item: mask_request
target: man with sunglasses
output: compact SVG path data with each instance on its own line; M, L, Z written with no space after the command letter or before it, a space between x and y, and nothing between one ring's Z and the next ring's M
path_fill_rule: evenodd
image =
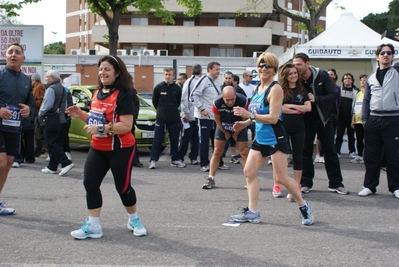
M243 82L239 84L239 88L240 86L244 91L248 99L251 98L254 93L254 91L255 85L254 85L251 83L253 78L253 76L251 72L247 70L243 72Z
M398 88L399 82L399 66L392 66L395 50L393 44L383 44L377 47L376 54L376 59L379 66L376 71L371 74L366 78L362 108L362 123L364 128L365 140L365 144L364 161L366 170L364 179L363 188L358 194L360 196L367 196L376 193L376 188L379 183L381 154L385 152L386 160L388 187L389 191L393 193L396 198L399 198L399 130L399 92Z
M312 105L311 112L304 113L305 129L306 130L302 161L303 163L303 170L301 182L301 189L303 193L308 193L312 190L314 174L315 174L313 160L313 146L316 133L319 137L325 160L325 167L329 181L328 190L340 194L345 195L350 192L344 187L340 164L334 143L334 133L331 119L331 113L333 105L335 105L338 92L334 86L327 72L310 65L308 54L302 53L297 53L293 59L293 63L297 69L303 84L308 91L308 95Z

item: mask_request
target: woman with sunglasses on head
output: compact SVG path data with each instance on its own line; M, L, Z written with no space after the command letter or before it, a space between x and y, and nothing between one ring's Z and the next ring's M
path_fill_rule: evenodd
M236 122L234 126L234 131L240 131L252 123L255 123L256 134L244 168L244 174L247 180L247 190L249 201L248 207L244 209L242 213L230 217L237 222L243 222L260 223L260 214L257 207L260 188L257 172L266 161L268 156L271 155L273 163L273 174L277 178L277 182L285 186L298 204L300 211L303 225L310 225L314 222L312 211L309 203L303 199L297 182L288 176L287 155L289 152L289 146L284 127L281 120L282 106L284 95L281 86L275 82L273 77L277 73L279 64L278 59L274 54L267 52L261 54L257 60L257 66L260 82L256 88L248 110L238 107L234 107L234 115L249 119L245 121Z
M287 137L291 144L293 160L293 169L294 179L297 183L299 190L302 176L302 153L304 145L305 135L306 134L303 114L311 111L311 104L306 90L300 81L297 68L292 64L287 64L279 71L279 83L283 90L284 98L282 109L283 114L282 119L285 131L286 131ZM273 194L276 198L276 194L278 191L282 197L280 187L275 176L274 183ZM291 194L287 194L287 198L289 202L295 202L295 200Z
M109 55L100 59L98 63L98 86L92 97L89 113L83 113L79 107L75 106L69 107L66 112L69 116L83 120L87 123L84 128L88 134L92 135L91 146L85 162L83 183L86 191L86 199L89 217L81 228L70 233L75 239L98 238L104 236L99 222L99 218L103 201L100 186L109 169L111 170L117 191L128 214L127 228L133 231L134 236L142 236L148 234L137 215L137 202L135 190L131 187L131 173L135 148L135 139L131 131L133 124L134 103L130 91L133 87L132 78L128 72L122 60L115 56Z

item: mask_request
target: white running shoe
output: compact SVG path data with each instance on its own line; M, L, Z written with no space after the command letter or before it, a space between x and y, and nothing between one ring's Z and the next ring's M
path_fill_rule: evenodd
M65 174L71 170L74 166L74 163L72 163L68 165L62 168L61 167L61 172L58 174L61 176L65 175Z
M149 169L156 169L157 168L156 163L156 161L152 160L151 160L149 165Z
M358 195L363 197L374 194L369 188L363 188L358 194Z
M323 157L318 154L316 154L314 161L314 163L325 163L324 157Z

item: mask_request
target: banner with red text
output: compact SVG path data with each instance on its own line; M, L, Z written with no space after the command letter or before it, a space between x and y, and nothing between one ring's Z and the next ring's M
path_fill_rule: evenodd
M35 26L27 25L0 25L0 69L4 68L6 64L6 55L7 49L11 43L18 43L22 46L24 50L25 60L21 68L22 72L29 76L35 73L39 73L41 76L43 72L43 51L44 47L43 43L43 26L39 25Z

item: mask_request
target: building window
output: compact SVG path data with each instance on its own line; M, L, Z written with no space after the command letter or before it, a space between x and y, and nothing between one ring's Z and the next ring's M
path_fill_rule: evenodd
M183 50L183 56L194 56L194 51L193 47L184 47Z
M193 18L185 18L183 22L183 26L195 26L195 23Z
M213 57L242 57L242 50L241 48L227 47L212 47L210 50L210 56Z
M132 17L131 23L133 24L131 25L138 26L148 26L148 17Z
M235 27L235 18L233 17L220 17L219 20L219 26L222 27Z

